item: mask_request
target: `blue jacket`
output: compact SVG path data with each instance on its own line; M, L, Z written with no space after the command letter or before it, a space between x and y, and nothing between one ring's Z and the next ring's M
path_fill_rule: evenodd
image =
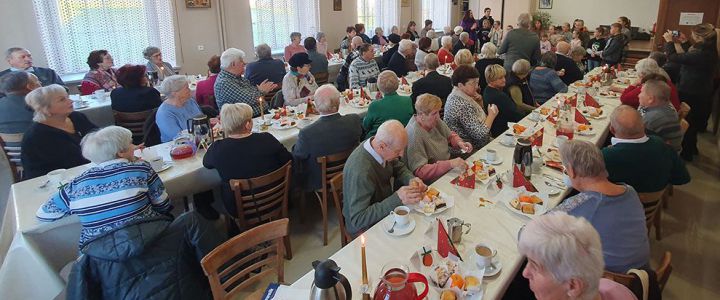
M35 74L38 78L42 85L43 86L47 86L53 84L66 85L59 76L54 70L47 68L37 67L33 67L34 70L30 72ZM11 72L10 68L0 72L0 77L10 72Z
M245 71L245 77L254 85L258 85L265 80L281 85L286 72L284 63L282 61L275 59L260 59L260 60L247 64Z

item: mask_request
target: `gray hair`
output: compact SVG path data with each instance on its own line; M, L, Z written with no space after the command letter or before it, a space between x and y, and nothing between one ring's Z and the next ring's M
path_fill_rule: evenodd
M118 158L117 154L120 152L128 151L132 144L132 132L125 128L113 125L101 129L85 136L81 142L82 150L82 155L93 163L98 164Z
M452 37L450 36L444 36L441 38L441 42L442 46L448 45L452 46Z
M221 126L226 135L229 134L234 134L242 132L245 128L244 127L248 121L252 123L253 111L252 107L245 103L229 103L223 105L220 112Z
M403 147L407 146L407 133L403 125L397 120L392 119L384 122L378 127L377 132L375 136L375 141L382 142L388 145L397 145L400 141L404 141L405 145Z
M377 83L378 89L384 94L388 94L394 92L398 89L399 84L399 80L397 76L392 70L386 70L381 72L378 76Z
M398 52L404 53L409 50L412 50L414 46L414 44L412 41L405 39L404 39L400 41L398 49Z
M433 39L435 36L435 31L431 30L429 30L428 32L427 30L426 37Z
M443 30L444 34L449 35L453 33L452 28L451 26L444 26Z
M463 27L459 26L455 26L457 27L454 27L453 32L457 35L461 34L463 31Z
M663 76L667 80L669 80L669 75L658 65L657 61L651 58L643 58L636 62L635 68L640 78L653 74L658 74Z
M272 58L272 54L271 49L268 44L263 43L255 47L255 51L258 58L261 59L268 59Z
M430 53L425 56L424 61L424 62L426 69L431 70L436 70L439 66L439 60L437 55L433 53Z
M530 71L531 69L531 65L528 60L524 59L520 59L516 61L512 65L511 69L513 73L517 76L523 76L527 75Z
M582 281L586 287L578 299L592 299L598 292L599 282L603 274L604 264L601 242L599 234L589 222L583 218L571 216L564 212L559 211L540 216L529 222L520 233L518 244L518 249L521 254L532 258L535 263L539 264L540 270L546 270L558 283L564 283L574 278Z
M377 34L383 32L383 31L382 27L376 27L374 31L376 35Z
M485 43L481 48L481 50L480 54L481 58L486 58L490 59L498 57L497 56L497 47L492 43Z
M228 68L232 63L238 60L244 60L245 56L245 52L236 48L228 48L228 49L224 51L221 55L220 59L221 63L221 68L224 69Z
M659 80L646 80L642 88L645 93L654 98L662 103L667 103L670 99L671 89L667 83Z
M153 55L157 53L161 52L160 48L154 46L150 46L146 48L145 48L143 52L142 53L145 59L150 60L152 56Z
M567 169L572 169L575 173L575 175L581 178L592 178L601 177L606 178L608 175L605 165L604 159L600 149L590 142L575 140L567 140L559 149L563 165Z
M173 75L165 78L162 82L159 89L162 93L169 97L173 94L179 91L188 86L187 76L182 75Z
M539 65L545 67L553 69L557 63L557 55L551 51L547 51L541 55L540 61Z
M532 21L531 17L529 13L523 13L519 15L517 20L518 24L519 27L524 28L526 29L530 27Z
M333 84L326 84L319 87L315 92L314 97L315 101L315 105L318 111L322 114L329 114L337 112L339 108L341 94Z
M356 36L352 38L351 43L354 47L358 47L364 43L361 36Z
M469 33L466 32L462 32L459 36L460 40L464 40L469 39Z
M53 84L48 86L38 88L32 91L25 96L26 104L34 110L33 121L40 122L46 120L50 115L48 110L52 103L52 98L62 97L66 97L68 96L67 92L63 86L57 84Z
M586 51L584 47L575 45L571 48L570 53L571 57L580 56L584 56L586 53Z
M627 105L619 105L613 112L610 117L610 125L613 130L616 137L621 138L634 138L639 137L645 134L645 129L642 117L637 109Z
M325 37L327 35L323 32L317 32L316 37L317 41L319 42L321 38Z
M19 51L26 51L30 52L26 49L21 47L10 47L12 48L8 48L5 52L5 56L7 60L8 59L11 58L12 54Z
M16 94L24 91L31 79L31 73L23 71L12 71L0 77L0 92L7 94Z

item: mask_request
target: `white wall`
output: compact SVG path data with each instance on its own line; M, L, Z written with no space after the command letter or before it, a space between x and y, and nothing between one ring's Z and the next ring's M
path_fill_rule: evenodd
M552 22L557 25L566 22L571 24L574 19L579 18L584 20L587 27L592 30L599 25L608 25L617 21L618 16L627 16L631 21L631 25L650 30L656 21L659 8L659 0L614 0L592 1L564 0L554 0L552 9L543 9L539 11L548 12L552 17ZM537 1L533 1L533 7L537 8ZM507 3L516 1L506 1Z

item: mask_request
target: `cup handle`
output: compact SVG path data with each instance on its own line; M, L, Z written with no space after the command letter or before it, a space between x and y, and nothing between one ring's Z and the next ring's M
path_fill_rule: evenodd
M416 299L419 300L425 299L428 293L428 287L429 287L427 279L424 275L417 273L409 273L407 282L410 283L414 283L416 282L423 283L425 287L424 288L423 292L419 295L418 295Z
M471 228L471 224L469 223L465 223L462 225L466 225L468 228L466 232L464 233L467 234L468 234Z

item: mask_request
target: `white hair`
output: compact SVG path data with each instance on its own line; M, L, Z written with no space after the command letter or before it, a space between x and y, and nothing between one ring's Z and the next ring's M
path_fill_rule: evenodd
M498 57L497 56L497 47L492 43L485 43L481 48L481 50L480 54L481 58L486 58L490 59Z
M592 299L598 292L599 282L603 273L604 263L601 243L599 234L588 221L583 218L571 216L561 211L540 216L528 223L520 233L518 247L520 254L530 257L539 265L540 269L549 272L557 282L564 283L573 278L583 281L586 287L578 299Z
M314 95L315 103L317 110L323 114L334 113L338 111L340 102L340 98L341 94L333 84L326 84L321 86L316 90Z
M577 140L568 140L559 149L560 154L563 165L567 168L571 168L577 177L584 178L607 177L608 175L602 153L599 148L590 142Z
M457 35L459 35L462 31L463 33L463 27L459 26L455 26L457 27L454 27L453 32Z
M377 86L380 91L384 94L388 94L393 92L397 90L399 86L399 80L397 76L392 70L386 70L381 72L378 76L377 81Z
M245 103L229 103L223 105L220 112L220 117L223 130L226 134L234 134L242 132L246 123L248 122L252 122L253 110L251 106Z
M403 125L397 120L392 120L384 121L378 128L375 136L375 140L379 142L383 142L388 145L396 145L399 141L404 140L407 144L407 133Z
M224 51L221 55L220 60L220 65L222 69L224 69L228 67L234 62L238 60L244 60L245 56L245 52L241 50L236 48L228 48L228 49Z
M531 17L529 13L523 13L518 16L518 26L522 28L529 28L531 24Z
M429 30L428 32L427 30L426 37L427 37L431 39L433 39L435 36L435 31L431 30Z
M469 33L465 32L462 32L459 36L460 40L470 39L469 38Z
M452 46L452 37L450 36L444 36L441 38L441 42L442 46L448 45Z
M84 137L81 143L82 149L82 155L93 163L97 164L118 158L117 154L120 152L127 151L132 144L132 132L124 127L114 126L108 126L89 134Z
M520 59L516 61L512 65L511 69L514 74L518 76L521 76L526 75L530 72L531 68L531 65L528 60L524 59Z
M57 84L53 84L48 86L38 88L32 91L25 96L26 104L34 110L33 120L37 122L41 122L47 119L50 115L48 110L52 103L53 98L64 97L68 97L67 92L63 86Z
M663 76L667 80L669 80L669 76L666 71L661 68L654 59L648 58L644 58L636 62L635 68L638 74L641 78L648 75L655 74L659 74Z
M187 76L181 75L173 75L168 77L163 80L159 89L161 92L167 96L171 96L172 94L177 92L188 86Z
M414 45L415 44L411 41L407 39L404 39L400 41L398 51L404 54L407 51L413 49Z
M363 42L362 37L358 36L356 36L352 38L351 42L354 47L358 47L363 44Z
M452 28L451 26L444 26L443 31L446 34L451 34L453 33Z

